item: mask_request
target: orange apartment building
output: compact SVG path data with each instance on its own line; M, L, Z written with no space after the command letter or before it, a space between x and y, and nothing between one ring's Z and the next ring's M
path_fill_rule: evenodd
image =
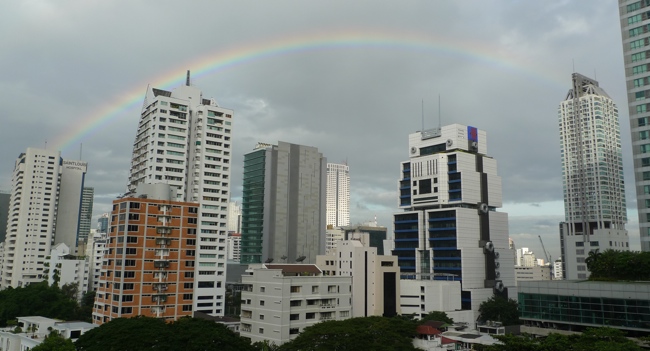
M120 317L134 317L139 315L160 318L170 321L192 314L192 308L194 285L197 220L198 204L194 203L147 199L145 194L138 197L122 198L114 201L107 246L103 261L99 284L93 310L93 324L101 324Z

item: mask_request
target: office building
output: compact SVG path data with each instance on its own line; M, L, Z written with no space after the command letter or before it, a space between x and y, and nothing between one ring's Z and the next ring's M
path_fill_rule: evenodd
M1 288L18 287L42 281L45 269L44 264L53 245L64 243L73 250L76 246L80 219L82 193L87 165L85 162L61 159L59 151L29 148L16 159L12 180L12 189L8 217L7 234L4 247Z
M325 253L325 231L326 159L317 148L283 142L276 145L258 143L254 150L244 155L244 169L242 211L241 263L246 264L266 262L270 260L291 263L295 262L314 263L317 255Z
M626 215L623 168L617 107L598 82L577 73L572 73L572 87L558 108L565 214L565 221L559 224L564 276L567 279L585 279L589 275L585 261L591 250L629 250L629 240L625 229Z
M350 185L349 166L346 164L327 163L327 186L326 197L327 201L326 206L326 225L336 228L349 225L350 209Z
M345 239L345 234L343 228L333 228L332 226L328 226L326 230L326 254L328 255L332 253L336 252L337 243L340 241Z
M108 233L108 230L110 222L109 217L110 219L110 214L108 213L103 213L98 219L97 227L97 231L100 233L104 233L104 234Z
M365 233L354 233L345 240L338 241L334 251L326 255L318 255L317 260L317 266L322 270L324 275L333 276L347 276L352 277L352 317L384 316L391 317L401 313L399 301L400 293L400 274L396 256L385 256L377 254L377 248L369 246L369 235Z
M650 31L648 31L650 5L647 1L631 0L619 0L619 10L628 101L629 119L631 134L636 194L641 246L641 251L650 251L650 99L650 49ZM620 141L617 149L620 153Z
M412 315L418 319L423 317L430 312L437 311L444 312L457 323L466 323L469 325L474 325L476 321L473 311L469 310L463 310L461 300L461 285L460 281L448 280L401 279L400 284L400 308L403 315Z
M563 275L562 266L562 260L560 259L558 259L553 262L553 280L562 280L564 279Z
M92 224L91 225L92 219L93 206L94 194L94 188L90 187L84 187L82 194L81 211L79 227L78 242L86 242L88 238Z
M347 319L351 317L351 276L325 276L317 266L312 264L265 264L263 265L252 265L242 277L244 288L241 295L241 318L240 335L254 343L266 341L279 345L293 339L307 327L323 321Z
M516 266L531 267L536 266L537 264L537 260L535 255L529 248L523 247L524 248L516 249Z
M616 328L626 331L628 336L647 336L650 329L648 322L650 318L650 284L646 282L623 282L563 280L561 281L534 281L520 282L518 286L520 319L523 324L522 332L540 335L546 335L551 332L571 331L576 332L581 332L588 328L607 327Z
M89 261L89 267L88 290L91 291L97 291L99 287L99 282L102 269L103 258L105 254L108 254L107 248L108 240L107 233L100 232L97 230L91 230L89 236L85 254Z
M552 274L552 266L544 265L536 265L534 266L515 266L515 280L518 286L521 281L530 281L551 280L553 275Z
M134 145L128 188L129 193L133 193L139 184L165 183L178 189L175 201L198 203L197 241L202 243L196 247L196 272L201 268L205 275L195 274L193 308L216 316L223 315L224 310L218 306L223 301L225 294L226 247L231 164L231 139L233 112L218 105L214 99L206 99L198 88L191 85L188 71L186 84L170 91L148 87L146 93ZM209 271L204 267L213 267Z
M477 318L479 305L495 294L508 297L508 289L515 286L513 262L513 253L509 246L508 223L507 214L495 210L502 206L501 189L501 179L497 174L497 162L487 155L486 132L470 126L455 124L438 128L409 134L408 160L400 164L401 177L398 182L399 199L398 204L403 211L394 215L394 244L393 255L397 255L403 279L440 280L460 281L461 285L461 309L473 311Z
M165 184L140 184L132 196L114 200L109 234L93 310L93 324L103 324L115 318L128 318L142 315L172 321L184 316L191 316L194 310L212 315L215 308L223 309L223 297L214 305L212 295L196 295L203 293L200 287L220 288L225 278L211 281L194 279L198 276L215 276L215 270L225 271L221 263L208 265L199 261L199 247L203 245L217 245L213 242L200 241L198 233L199 203L174 201L178 196L175 188ZM225 261L225 250L214 249L222 255L221 260Z

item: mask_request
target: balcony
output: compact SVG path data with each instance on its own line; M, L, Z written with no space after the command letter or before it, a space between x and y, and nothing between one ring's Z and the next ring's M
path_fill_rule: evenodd
M167 295L162 294L160 295L153 295L152 297L152 301L157 303L166 302L167 300Z
M156 228L156 230L157 234L166 235L170 235L172 231L172 228L167 226L160 226Z
M166 260L158 260L154 261L154 267L157 268L167 268L170 266L170 262Z
M160 292L161 291L167 291L168 289L168 284L166 283L153 283L152 285L153 289Z
M171 239L161 238L157 238L155 242L158 245L164 245L168 246L171 245L172 240Z

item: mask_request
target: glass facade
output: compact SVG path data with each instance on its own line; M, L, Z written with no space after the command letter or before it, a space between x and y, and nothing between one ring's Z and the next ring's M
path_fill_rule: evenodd
M242 205L241 262L242 264L261 263L262 251L263 218L264 212L264 185L266 153L265 148L260 150L244 155L244 168Z
M594 297L553 295L528 293L518 293L520 317L523 321L530 319L554 322L570 325L581 324L610 326L622 328L650 329L650 299L629 299Z

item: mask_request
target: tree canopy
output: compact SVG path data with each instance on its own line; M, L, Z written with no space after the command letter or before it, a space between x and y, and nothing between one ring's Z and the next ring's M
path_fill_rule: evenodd
M448 316L445 312L437 311L432 311L423 316L419 322L419 324L421 324L426 321L439 321L444 322L448 324L452 324L454 323L453 319Z
M225 325L206 320L186 317L171 323L166 323L159 319L147 317L137 317L129 319L118 318L86 332L75 343L78 351L134 351L156 349L154 350L169 351L181 350L188 351L201 350L238 351L236 350L251 351L255 350L249 342L229 330Z
M374 316L355 318L339 321L325 321L306 328L293 340L280 346L277 350L284 351L310 351L333 350L341 351L352 350L356 351L363 350L391 351L396 350L416 350L412 344L412 340L416 333L416 324L402 318L394 318Z
M625 333L620 330L607 327L601 328L593 328L587 329L584 333L571 335L564 335L553 333L541 339L526 335L519 336L509 335L505 335L493 336L503 343L499 345L483 346L478 349L484 351L638 351L642 350L635 342L625 337Z
M90 321L90 315L84 314L76 300L70 298L57 286L48 286L47 282L29 284L27 287L15 288L10 288L0 291L0 327L7 326L7 322L21 316L41 316L65 320L83 320Z
M520 325L518 304L516 300L503 298L498 296L492 296L491 298L481 303L479 307L480 319L484 321L488 320L501 322L505 325Z
M585 261L590 272L590 280L650 280L650 252L618 251L609 249L602 252L596 250L590 252L588 257Z
M77 351L72 341L63 337L56 332L52 332L51 334L47 336L41 344L31 349L31 351Z

